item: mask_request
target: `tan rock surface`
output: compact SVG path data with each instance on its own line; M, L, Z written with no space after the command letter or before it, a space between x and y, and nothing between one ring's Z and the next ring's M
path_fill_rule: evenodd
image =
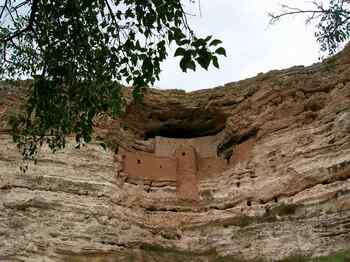
M223 171L216 171L202 177L196 176L195 157L185 164L190 181L197 182L198 198L195 202L179 199L177 184L173 181L151 181L141 171L138 177L131 177L123 171L123 158L113 150L105 151L96 143L77 151L72 143L65 151L53 154L44 148L36 165L31 165L25 174L20 171L21 158L11 140L6 122L11 110L19 110L25 88L2 84L0 91L0 256L0 261L53 261L86 261L90 262L131 261L215 261L226 256L250 260L257 258L276 260L293 254L324 255L343 249L350 249L350 46L343 52L321 64L260 74L254 78L211 89L193 92L146 90L144 105L129 103L125 117L116 120L102 117L98 121L97 133L117 148L136 154L146 152L150 154L156 150L152 138L158 135L184 139L219 134L221 142L217 144L218 160L227 163ZM186 194L190 191L185 183Z

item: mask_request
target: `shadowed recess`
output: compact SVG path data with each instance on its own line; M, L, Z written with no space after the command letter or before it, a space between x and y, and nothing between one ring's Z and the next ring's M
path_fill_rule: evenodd
M159 105L157 108L145 108L133 106L129 107L127 115L123 119L123 123L146 140L158 136L169 138L194 138L215 135L222 131L225 127L227 116L221 111L214 109L208 109L195 107L189 108L184 107L179 104L172 105L171 104L163 107Z
M153 121L154 124L146 125L146 129L145 136L146 139L151 138L158 136L170 138L193 138L206 136L213 135L217 134L225 128L226 117L221 113L213 111L199 110L192 111L190 110L185 110L179 111L179 110L168 115L163 113L162 115L154 114Z

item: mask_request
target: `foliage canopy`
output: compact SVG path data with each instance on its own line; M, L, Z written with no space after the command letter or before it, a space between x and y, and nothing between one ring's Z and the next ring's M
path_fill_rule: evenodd
M176 46L175 56L181 56L180 67L185 73L188 69L195 70L197 65L207 69L211 64L218 68L218 55L226 55L225 49L219 45L223 42L210 36L203 38L197 37L189 26L186 13L180 0L2 0L0 7L0 79L14 79L18 77L30 77L34 79L32 92L26 105L25 113L12 118L11 123L14 133L14 139L25 158L32 158L37 152L38 146L47 143L53 151L65 146L67 135L74 133L78 143L90 141L93 129L93 118L100 112L109 112L115 115L119 113L122 101L120 80L132 86L135 99L142 99L141 88L153 83L159 78L161 62L168 56L168 47L172 45Z
M350 0L333 0L325 1L317 0L312 2L314 8L310 9L303 9L286 5L282 5L282 11L278 13L270 13L271 23L278 21L285 16L298 15L302 15L306 16L306 24L314 22L316 23L316 27L315 36L320 46L321 51L329 54L327 55L332 55L336 53L341 45L350 39Z

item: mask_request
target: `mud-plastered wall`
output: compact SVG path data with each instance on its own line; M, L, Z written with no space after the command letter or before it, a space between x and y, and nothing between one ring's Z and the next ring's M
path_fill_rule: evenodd
M122 163L122 172L127 176L135 178L143 178L147 180L158 181L176 181L178 176L176 172L177 162L176 152L181 148L193 148L195 156L196 154L195 162L198 178L203 178L212 175L218 175L229 167L226 160L219 158L216 154L217 148L221 134L218 135L198 138L186 139L180 139L157 137L154 142L155 144L155 149L154 153L139 151L135 151L131 152L124 149L121 149L118 154L121 156Z
M174 152L181 146L191 146L195 148L196 152L200 158L216 158L217 147L222 139L223 133L216 134L217 135L186 139L172 138L160 137L156 137L155 142L155 155L161 157L170 157L174 156Z

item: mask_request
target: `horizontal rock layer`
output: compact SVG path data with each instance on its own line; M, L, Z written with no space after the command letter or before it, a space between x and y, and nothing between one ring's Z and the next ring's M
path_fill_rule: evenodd
M143 105L129 102L126 115L118 119L101 116L97 121L96 133L115 148L105 151L95 142L77 151L72 143L62 152L52 154L44 147L36 165L30 164L26 173L20 171L21 158L8 133L7 120L11 110L19 110L23 99L24 88L4 84L0 91L0 122L2 130L0 134L0 261L183 261L232 261L232 257L248 260L260 259L277 260L296 254L319 256L350 248L350 48L320 64L309 67L298 67L261 74L254 78L211 89L189 93L147 89ZM130 178L123 172L118 147L131 152L154 152L152 146L144 140L156 135L169 135L173 129L189 132L180 138L209 135L223 132L222 140L218 148L218 157L233 162L225 171L198 180L198 202L185 201L177 198L176 183L147 180L143 176ZM253 146L246 147L245 143L253 138ZM199 114L198 122L190 121ZM209 117L205 120L206 111Z

